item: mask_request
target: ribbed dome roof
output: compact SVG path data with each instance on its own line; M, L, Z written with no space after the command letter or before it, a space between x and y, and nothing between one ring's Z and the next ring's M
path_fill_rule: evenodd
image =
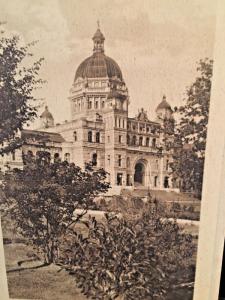
M168 109L172 110L172 109L170 105L166 100L166 96L163 96L163 99L157 107L156 110L164 109Z
M114 60L107 56L102 53L95 53L90 57L89 57L82 62L79 66L76 72L75 78L75 82L78 77L85 78L98 78L107 77L111 78L114 77L118 77L121 81L122 79L122 73L119 66L118 65Z
M110 78L117 77L121 80L123 80L122 75L122 73L119 66L118 65L113 59L109 57L104 54L104 40L105 40L104 36L100 30L99 27L93 37L94 47L93 51L93 55L84 60L79 66L76 72L75 76L75 80L80 77L83 78L99 78L108 77Z

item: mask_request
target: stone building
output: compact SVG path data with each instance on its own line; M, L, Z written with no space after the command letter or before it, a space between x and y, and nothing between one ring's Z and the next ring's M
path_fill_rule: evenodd
M109 179L113 188L118 190L122 188L143 187L158 189L173 188L173 183L170 178L169 165L171 154L163 151L163 139L162 124L164 118L173 119L173 112L165 97L165 95L156 109L156 121L149 120L146 111L142 108L133 119L127 115L130 101L127 87L120 68L113 59L105 55L104 48L104 36L98 27L93 37L93 53L78 66L70 92L69 98L71 110L71 120L60 124L54 124L54 119L47 106L41 116L41 127L37 130L23 130L21 134L26 138L26 144L19 150L5 158L4 162L14 167L22 164L22 153L32 155L39 155L43 149L43 140L47 141L50 160L61 159L73 162L83 167L86 162L91 162L97 168L104 168L109 174Z

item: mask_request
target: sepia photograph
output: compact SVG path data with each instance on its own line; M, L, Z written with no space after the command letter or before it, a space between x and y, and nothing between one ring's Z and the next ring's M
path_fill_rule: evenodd
M193 300L196 276L197 256L202 258L204 240L198 249L202 216L201 207L207 208L205 171L206 149L211 109L211 95L215 65L214 56L216 32L217 2L208 0L189 1L185 0L110 0L68 0L64 1L54 0L17 0L8 2L0 0L0 210L2 234L3 264L0 268L6 278L8 299L79 300L97 299L102 300ZM214 178L221 174L215 159ZM206 165L207 174L211 172Z

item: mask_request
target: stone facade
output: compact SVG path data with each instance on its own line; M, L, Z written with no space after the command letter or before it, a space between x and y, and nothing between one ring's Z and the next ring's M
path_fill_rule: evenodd
M48 138L47 144L52 161L57 157L73 162L83 167L86 162L92 162L96 168L104 168L109 174L109 179L113 188L144 187L160 189L173 187L169 172L169 163L171 159L171 154L159 151L159 147L163 142L162 122L163 118L173 118L173 112L165 97L156 109L156 121L150 121L144 109L140 110L135 118L128 117L128 110L130 101L127 87L123 79L122 73L118 65L115 61L104 54L104 37L99 28L93 37L94 47L93 54L81 63L76 72L75 77L70 93L69 99L71 106L71 120L63 123L54 125L54 119L47 107L41 116L41 126L38 131L25 130L21 133L29 137L23 147L14 154L4 158L3 166L6 162L13 167L22 166L22 153L36 155L38 151L44 150L40 137Z

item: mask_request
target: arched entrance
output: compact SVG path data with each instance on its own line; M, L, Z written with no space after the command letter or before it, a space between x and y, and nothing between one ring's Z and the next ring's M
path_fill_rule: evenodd
M135 166L134 180L134 184L137 185L145 185L145 165L141 162L137 162Z

